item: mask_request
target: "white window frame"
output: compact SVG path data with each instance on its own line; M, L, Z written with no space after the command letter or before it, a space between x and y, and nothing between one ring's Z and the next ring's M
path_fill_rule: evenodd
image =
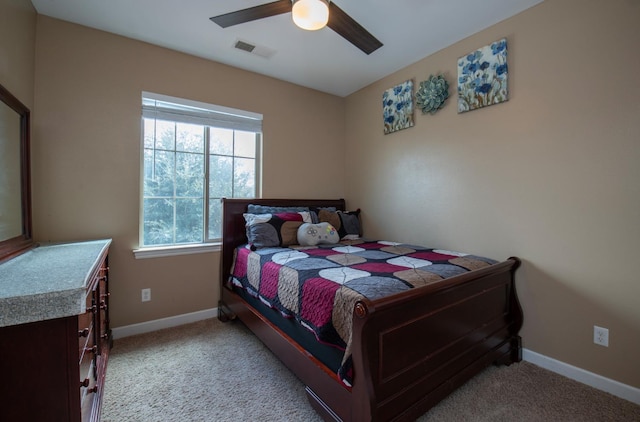
M261 191L262 124L262 114L170 96L142 91L142 97L143 103L141 121L141 145L139 216L139 247L133 250L135 259L209 252L220 250L220 241L207 242L209 216L205 216L205 223L204 227L205 241L200 243L158 246L142 246L142 240L144 236L144 210L143 206L144 198L144 118L153 118L163 120L229 129L253 132L257 133L256 148L256 170L255 175L256 197L260 197ZM205 203L209 201L207 185L205 183ZM206 157L208 157L210 152L206 151ZM205 211L209 210L207 205Z

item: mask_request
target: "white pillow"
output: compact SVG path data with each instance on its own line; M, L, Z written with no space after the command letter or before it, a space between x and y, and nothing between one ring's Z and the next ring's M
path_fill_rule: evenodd
M298 228L297 235L298 244L304 246L314 246L320 244L334 244L339 242L340 238L337 230L330 223L325 222L315 224L309 223L304 223Z

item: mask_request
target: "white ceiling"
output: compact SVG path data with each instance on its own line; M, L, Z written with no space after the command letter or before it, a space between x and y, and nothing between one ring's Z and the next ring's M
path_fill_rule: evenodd
M211 21L210 17L266 3L270 0L33 0L34 9L40 14L98 29L255 72L339 96L346 96L394 72L479 31L537 4L543 0L335 0L336 4L385 45L368 56L327 27L317 31L304 31L293 24L290 13L238 25L223 29ZM238 39L274 51L270 57L266 58L233 48Z

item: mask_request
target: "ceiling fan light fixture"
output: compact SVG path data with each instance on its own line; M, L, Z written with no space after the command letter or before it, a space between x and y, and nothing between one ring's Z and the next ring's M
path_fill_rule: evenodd
M295 24L299 27L306 30L317 30L326 26L329 16L329 9L328 0L293 0L292 13L292 17Z

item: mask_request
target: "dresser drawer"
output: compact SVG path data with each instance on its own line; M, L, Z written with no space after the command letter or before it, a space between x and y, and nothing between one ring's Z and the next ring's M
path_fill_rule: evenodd
M92 411L98 398L98 391L99 387L97 378L95 377L96 371L96 360L93 359L88 360L89 366L81 365L81 371L87 370L86 371L80 390L80 407L81 419L83 422L89 420L97 415L92 415Z
M87 366L91 360L93 360L97 351L97 348L95 344L95 337L93 328L92 324L88 329L88 337L81 337L79 343L79 363L81 368L80 373L80 380L81 382L84 378L83 374L86 372L82 369L82 365Z
M94 347L96 344L95 338L96 320L96 299L95 282L91 282L88 287L87 293L85 297L85 307L86 311L82 314L78 315L78 335L79 361L82 362L84 356L87 352L92 350L97 351Z
M82 357L83 351L86 347L90 347L93 345L94 329L94 317L92 311L88 311L78 316L78 339L79 355L81 359ZM89 346L90 341L92 344Z
M99 306L98 309L98 317L96 321L96 340L99 347L98 353L101 354L111 347L111 335L109 321L109 296L110 296L108 284L108 268L105 261L101 267L97 281L97 294Z

